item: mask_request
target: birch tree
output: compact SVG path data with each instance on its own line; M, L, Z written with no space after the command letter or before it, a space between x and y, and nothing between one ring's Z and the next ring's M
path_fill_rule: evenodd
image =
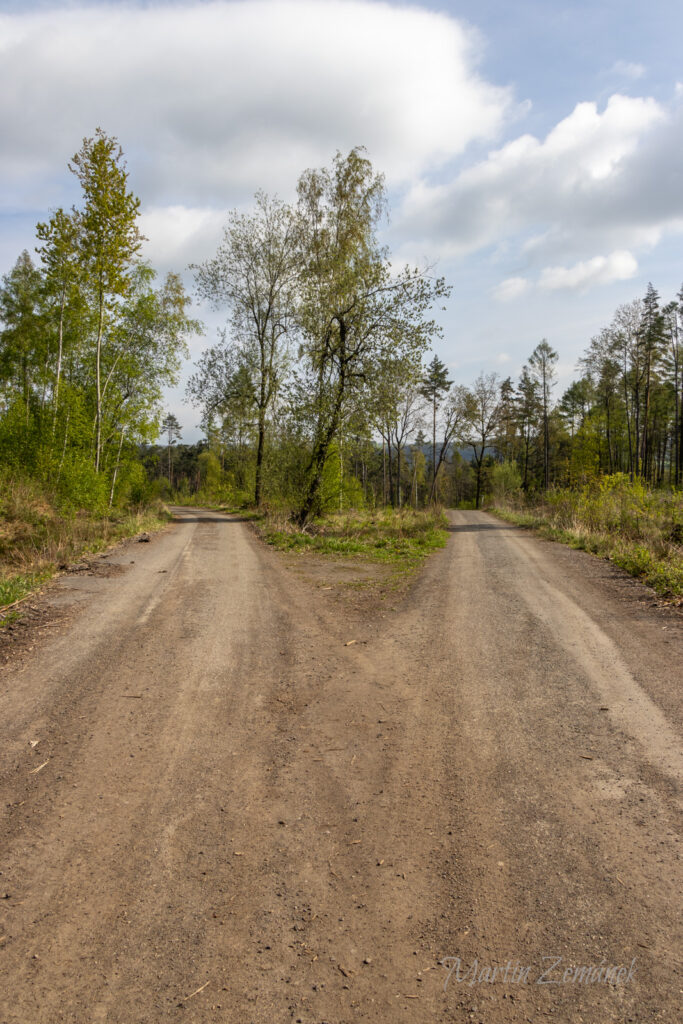
M117 317L122 301L130 294L133 274L143 239L137 224L140 202L128 187L128 176L122 150L116 138L107 136L99 127L93 138L85 138L81 148L74 156L69 168L79 180L83 193L84 205L79 215L78 255L94 317L94 352L95 374L94 462L96 471L100 471L102 456L103 400L103 375L106 371L107 351L117 324Z
M291 209L279 200L258 191L254 212L247 214L231 211L216 255L194 269L198 292L218 309L227 308L232 342L242 347L244 363L252 376L255 407L257 415L257 442L254 499L258 506L262 498L262 471L268 412L281 386L286 362L286 342L293 315L293 294L298 268L295 240L295 221Z

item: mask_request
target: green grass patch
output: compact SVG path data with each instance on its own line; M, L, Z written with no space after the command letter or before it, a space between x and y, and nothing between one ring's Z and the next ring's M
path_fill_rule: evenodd
M0 577L0 609L13 605L31 594L50 578L52 574L50 570L46 569L39 572L20 573L15 575Z
M442 510L386 510L380 511L348 511L330 514L315 520L301 530L283 513L266 513L257 529L265 541L280 550L294 552L310 552L322 555L339 556L380 563L389 563L398 569L411 570L419 566L428 554L445 545L448 535L446 518Z
M550 492L533 505L524 507L510 502L494 506L492 510L500 517L516 525L534 530L547 539L558 541L605 558L651 587L664 598L683 599L683 495L679 492L647 490L640 482L631 483L622 473L598 481L577 490L559 489Z

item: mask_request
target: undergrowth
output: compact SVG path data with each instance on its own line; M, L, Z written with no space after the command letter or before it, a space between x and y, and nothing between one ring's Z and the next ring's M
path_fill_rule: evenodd
M151 532L162 527L170 518L161 505L143 510L114 510L110 516L98 516L84 511L74 512L63 509L35 481L3 478L0 487L0 611L28 596L54 575L62 565L70 563L86 554L101 551L117 541L145 531Z
M504 519L517 525L537 530L542 536L603 557L655 589L658 594L670 598L683 598L683 496L680 492L650 491L640 482L631 482L625 474L614 474L577 490L563 489L552 490L531 505L509 498L492 509Z

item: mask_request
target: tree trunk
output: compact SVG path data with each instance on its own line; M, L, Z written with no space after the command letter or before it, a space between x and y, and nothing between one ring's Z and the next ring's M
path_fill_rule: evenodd
M256 463L254 498L255 504L258 508L261 503L262 479L262 468L264 448L265 428L265 424L262 410L259 410L258 439Z
M115 490L115 486L119 468L123 442L125 433L125 427L121 430L121 435L117 458L112 479L109 502L109 509L112 508Z
M390 430L388 430L387 435L388 474L388 488L390 503L393 508L395 502L394 491L393 461L393 457L391 443L391 437Z
M98 328L96 350L96 446L95 469L98 473L100 468L101 446L102 408L101 385L101 354L103 327L103 296L100 289L99 304L99 311Z
M65 301L64 293L62 293L60 304L60 312L58 332L58 352L56 376L55 387L53 398L53 412L52 435L54 439L58 409L60 383L63 352L63 328Z
M401 446L397 444L397 469L396 492L396 503L398 508L401 509Z
M309 465L309 472L312 474L306 496L297 515L296 520L299 526L305 525L314 510L319 494L325 462L333 439L338 427L345 387L345 377L342 371L332 412L328 426L322 437L316 443Z
M434 397L433 406L433 435L432 468L433 479L432 486L432 500L436 501L436 397Z
M482 451L482 456L477 462L476 492L475 505L476 509L479 509L480 505L481 493L481 473L483 461L483 449Z

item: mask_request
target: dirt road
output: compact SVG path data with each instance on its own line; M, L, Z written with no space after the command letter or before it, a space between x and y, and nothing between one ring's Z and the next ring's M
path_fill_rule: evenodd
M0 938L0 1023L5 1024L212 1022L239 1024L470 1021L649 1022L678 1020L682 996L680 831L682 632L680 613L656 607L648 592L597 559L534 539L481 513L453 513L450 544L432 558L405 600L356 601L331 578L310 582L253 537L247 524L220 515L184 510L170 531L148 544L131 544L107 559L110 575L70 575L42 600L59 617L29 649L12 654L0 674ZM608 984L601 980L607 966L626 968Z

